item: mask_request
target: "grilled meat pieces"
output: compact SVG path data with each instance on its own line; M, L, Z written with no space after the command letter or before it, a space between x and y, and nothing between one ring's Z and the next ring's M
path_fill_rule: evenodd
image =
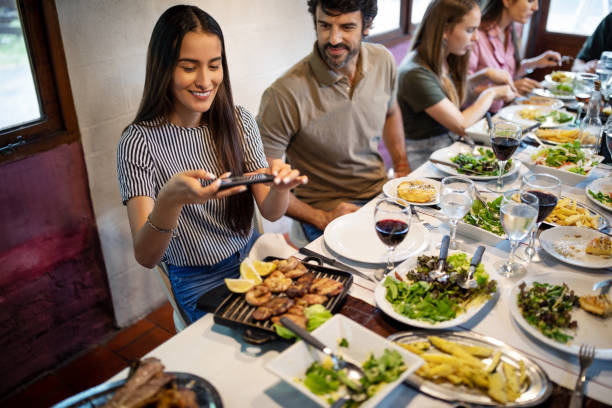
M307 306L317 304L323 304L327 302L328 298L327 296L311 293L307 294L306 294L297 300L298 304L303 305L305 304Z
M288 271L284 273L287 278L295 279L300 277L304 275L308 272L308 269L302 263L298 263L298 264L295 268Z
M245 295L245 301L249 304L253 306L260 306L268 302L272 298L272 294L269 288L265 285L261 284L254 287L248 291Z
M285 313L288 309L294 305L294 301L292 299L285 297L273 297L272 299L256 309L252 315L255 320L265 320L272 316L279 315Z
M282 325L283 324L279 322L281 317L286 317L288 318L301 327L305 329L307 328L307 318L303 315L296 315L287 313L280 316L275 316L271 319L273 323L277 323Z
M273 293L279 293L284 292L290 287L292 283L292 279L286 277L282 272L278 271L274 271L269 277L264 280L263 284L269 288Z
M343 289L343 284L335 280L328 278L318 278L320 279L315 279L310 288L310 293L318 294L319 295L334 296L340 293Z

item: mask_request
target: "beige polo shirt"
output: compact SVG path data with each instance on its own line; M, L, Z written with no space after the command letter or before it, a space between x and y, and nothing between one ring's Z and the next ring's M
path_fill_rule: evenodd
M297 187L294 192L297 197L316 208L330 211L340 202L372 198L380 192L386 180L384 165L378 149L387 113L396 97L396 67L393 57L387 49L378 44L362 43L357 64L357 74L352 91L349 85L348 78L331 70L320 56L315 42L312 53L299 62L270 86L263 94L257 119L267 158L282 158L286 152L288 162L309 178L308 184Z

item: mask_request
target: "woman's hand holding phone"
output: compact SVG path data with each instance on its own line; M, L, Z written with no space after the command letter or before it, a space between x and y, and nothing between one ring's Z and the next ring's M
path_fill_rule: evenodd
M158 195L158 199L162 199L178 205L203 203L214 198L221 198L245 191L248 188L244 185L237 185L226 189L220 190L222 180L226 179L232 174L228 172L223 174L219 177L205 170L200 169L198 170L190 170L175 174L163 187Z
M274 175L274 181L270 188L281 190L289 190L301 184L306 184L308 180L307 176L303 175L300 176L300 172L296 169L292 169L290 165L280 160L272 160L269 169L269 174Z

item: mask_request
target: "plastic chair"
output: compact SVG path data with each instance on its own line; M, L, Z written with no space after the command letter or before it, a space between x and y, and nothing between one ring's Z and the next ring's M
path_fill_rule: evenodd
M189 320L184 312L177 302L172 289L170 281L169 276L168 268L165 262L160 262L157 266L158 277L162 283L162 287L167 297L173 308L173 319L176 331L179 332L186 328Z

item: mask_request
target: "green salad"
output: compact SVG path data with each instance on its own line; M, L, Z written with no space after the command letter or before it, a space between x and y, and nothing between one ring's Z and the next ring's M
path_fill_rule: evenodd
M594 199L609 207L612 207L612 193L610 193L604 194L604 193L600 191L596 193L589 189L588 192Z
M474 200L470 211L464 217L464 222L476 226L493 233L499 236L503 236L505 233L502 226L500 216L500 207L503 196L500 196L489 203L485 203L486 207L478 200Z
M459 166L458 172L464 174L466 173L471 174L476 174L486 176L493 176L498 175L499 169L498 163L492 150L486 149L479 147L478 150L480 155L476 156L471 153L460 153L450 159L451 161ZM505 163L504 174L508 172L512 166L512 158Z
M449 278L444 282L435 281L429 276L431 271L437 268L438 256L421 255L417 259L417 267L406 274L405 280L388 275L383 283L386 289L386 300L390 302L395 312L413 319L433 323L442 322L453 319L468 309L470 305L481 303L490 298L496 290L497 281L490 279L481 262L478 266L474 275L478 285L475 289L463 289L457 284L457 280L468 273L470 262L466 253L459 252L448 256L445 271L449 274Z
M320 304L315 304L304 309L304 314L307 319L307 331L313 331L332 317L332 313ZM274 328L277 334L281 337L287 339L298 338L291 330L279 323L275 323Z
M390 383L396 380L407 369L400 353L395 350L385 349L382 355L377 359L372 353L362 366L364 373L361 383L357 383L348 377L345 369L335 371L331 359L327 358L322 362L314 361L307 370L304 380L304 385L313 393L324 397L330 405L342 396L351 393L352 401L347 402L346 407L354 407L371 397L386 383Z
M572 143L566 143L553 147L546 147L540 149L532 155L532 159L535 164L548 166L568 171L577 174L585 175L600 162L591 160L584 152L579 141L575 141Z
M542 122L552 121L552 122L561 124L569 122L575 118L573 116L562 111L554 110L549 113L536 116L535 120Z
M573 93L574 90L572 85L567 83L562 83L555 86L551 89L551 92L556 94L565 95Z
M531 325L535 327L544 335L556 341L566 343L574 337L567 333L568 330L575 330L577 327L577 322L571 319L571 312L574 306L579 306L578 297L564 283L563 286L544 283L533 282L533 286L528 288L524 281L519 285L520 291L518 295L518 305L522 315L527 321Z

